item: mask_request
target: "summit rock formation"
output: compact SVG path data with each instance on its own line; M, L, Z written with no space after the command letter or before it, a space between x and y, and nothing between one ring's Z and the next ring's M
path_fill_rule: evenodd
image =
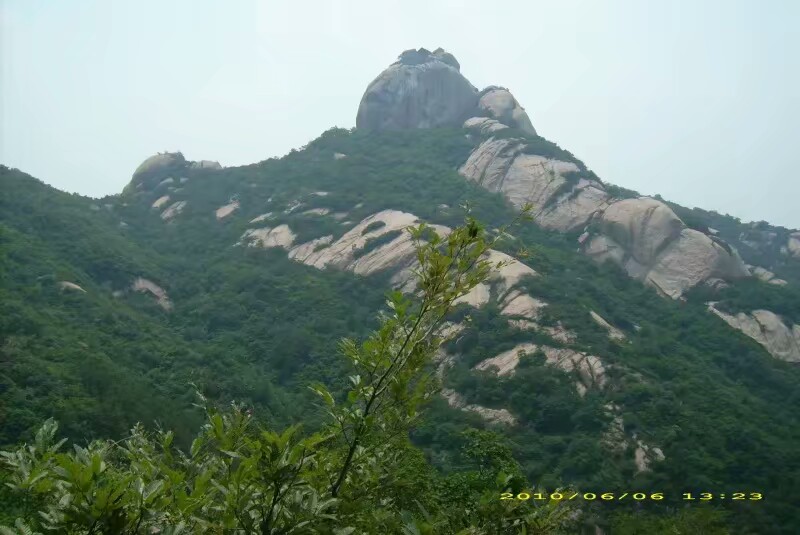
M492 85L479 92L460 72L460 65L454 57L440 48L432 52L422 49L406 51L369 85L361 101L356 122L358 128L373 130L448 127L462 127L478 138L476 147L458 170L462 175L491 191L500 192L516 207L531 206L534 220L543 228L579 234L579 249L600 262L611 261L623 268L630 276L655 287L662 295L677 299L694 286L703 283L712 284L752 276L734 247L712 233L690 228L663 202L649 197L616 199L602 181L574 156L540 137L524 109L506 88ZM787 249L794 255L793 241Z

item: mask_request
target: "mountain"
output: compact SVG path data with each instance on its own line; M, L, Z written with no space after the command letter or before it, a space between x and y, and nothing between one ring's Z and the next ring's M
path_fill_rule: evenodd
M800 232L763 223L744 223L731 216L681 206L606 183L571 153L538 135L531 119L507 88L492 86L480 91L461 75L458 61L446 51L407 50L366 88L353 130L333 129L287 156L240 167L224 167L210 160L191 162L180 153L157 154L142 162L121 194L96 200L60 192L14 168L0 167L0 364L0 445L29 440L41 421L53 415L68 438L122 437L135 422L159 422L185 444L203 416L193 405L193 383L214 401L237 400L277 427L302 422L313 430L323 417L306 385L321 380L335 393L345 392L348 368L335 353L342 336L363 337L374 328L388 288L407 289L415 252L403 229L419 220L450 229L463 222L465 202L489 229L498 229L528 205L533 221L510 230L490 256L507 264L463 299L445 324L453 339L442 348L433 367L444 387L411 437L433 465L445 472L458 471L464 429L490 429L503 437L531 481L548 489L567 484L590 492L664 492L664 504L646 504L648 511L683 507L682 493L762 493L764 501L724 501L733 533L792 533L800 514L794 496L800 495L800 398ZM628 508L623 502L586 505L596 525L607 526L610 513Z

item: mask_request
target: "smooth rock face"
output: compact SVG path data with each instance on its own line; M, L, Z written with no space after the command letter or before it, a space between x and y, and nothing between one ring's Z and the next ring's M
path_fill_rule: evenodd
M509 128L509 127L494 119L483 117L473 117L464 121L463 128L476 131L482 134L488 134Z
M242 236L239 243L246 243L252 247L260 247L264 248L281 247L289 250L296 236L287 224L283 224L273 228L248 229Z
M169 221L177 215L181 213L187 204L187 201L177 201L171 205L161 214L161 218L166 221Z
M488 113L494 118L507 125L518 128L527 133L533 135L537 135L535 130L527 114L510 92L507 89L498 87L489 87L483 91L478 103L478 108L483 111Z
M459 71L458 63L453 56L440 49L433 53L423 49L405 51L399 59L385 70L368 86L359 106L356 122L357 128L369 130L390 130L460 126L469 112L474 109L478 99L478 91Z
M169 168L184 166L186 163L184 156L179 152L172 153L166 152L151 156L141 163L134 172L132 177L134 181L139 177L164 169L171 169Z
M239 201L235 201L218 208L215 212L215 216L217 220L220 220L226 218L239 208Z
M677 299L687 290L708 279L730 280L750 276L747 268L733 249L728 249L718 240L692 229L688 229L670 208L656 199L644 198L619 200L606 208L599 220L599 233L584 243L583 251L599 261L610 260L624 268L630 276L656 287L663 295Z
M59 281L58 284L59 288L62 290L78 291L83 293L87 293L83 288L76 284L72 282L68 281Z
M403 269L411 266L416 258L414 246L409 233L404 230L418 221L415 215L395 210L385 210L365 218L341 237L327 247L310 252L305 248L302 255L299 250L293 257L297 260L318 268L333 267L349 270L362 275L368 275L390 268ZM403 232L389 242L360 256L358 251L364 248L368 241L390 232L399 230ZM449 228L437 225L430 225L434 230L443 236L449 233ZM383 222L384 226L365 233L367 227L374 222Z
M605 369L599 358L569 349L540 346L530 343L523 343L494 357L483 360L474 367L478 370L492 371L499 376L513 375L520 361L520 355L531 355L539 349L545 354L547 363L568 373L577 372L578 379L575 384L577 392L582 396L591 388L602 388L606 385Z
M170 198L169 195L164 195L153 202L152 207L152 208L156 209L160 208L169 201Z
M608 322L601 316L594 311L590 311L590 315L593 320L599 325L608 331L608 335L609 339L616 340L624 340L626 337L624 333L620 330L612 325Z
M762 267L758 266L748 266L747 267L753 275L762 281L771 284L781 286L788 284L785 280L776 277L774 273Z
M603 214L602 221L602 229L603 233L619 244L640 264L651 264L668 243L678 238L684 226L681 220L664 204L654 199L646 198L620 200L610 205Z
M712 312L721 318L727 323L753 339L764 347L775 358L791 362L800 362L800 325L789 326L782 321L781 317L768 310L754 310L749 315L741 312L735 315L728 314L715 308L712 302L708 308Z
M525 144L519 139L499 139L489 138L474 150L459 170L460 174L489 190L502 193L516 207L521 208L527 204L532 206L532 216L540 226L561 231L569 231L583 226L595 212L606 206L610 198L599 183L581 179L565 192L564 186L567 181L564 174L579 171L579 167L574 163L522 153ZM483 124L471 119L473 125Z
M171 310L173 306L165 290L152 281L138 276L131 285L131 289L138 292L147 293L154 297L161 308L167 311Z

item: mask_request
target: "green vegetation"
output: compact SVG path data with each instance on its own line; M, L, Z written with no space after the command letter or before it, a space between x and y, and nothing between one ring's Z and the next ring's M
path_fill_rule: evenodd
M290 225L297 244L329 234L336 239L370 214L389 208L409 212L430 223L456 227L463 219L462 204L471 203L474 216L492 230L515 216L504 199L464 180L455 172L478 140L468 140L460 130L366 133L335 129L283 158L222 170L185 169L183 191L168 191L172 201L187 200L186 210L168 223L151 204L166 192L144 188L97 200L61 193L18 171L0 167L0 446L12 451L22 442L33 444L42 420L57 419L61 435L82 448L97 439L111 477L129 475L132 464L106 442L125 439L137 422L174 432L173 461L157 445L150 459L157 465L188 471L190 464L169 464L187 453L208 415L194 405L194 383L212 406L225 407L235 400L245 416L252 409L247 434L263 427L277 433L302 422L299 442L328 429L330 416L315 408L318 398L306 385L322 382L340 407L353 387L351 364L336 353L342 337L363 340L384 323L375 315L382 308L390 273L363 277L331 269L319 270L288 259L285 250L234 246L248 227ZM665 300L612 266L599 266L576 252L574 238L522 224L500 248L513 254L512 245L527 244L531 254L523 260L540 274L521 283L525 291L547 302L540 324L560 324L578 334L574 342L560 342L544 333L512 329L494 301L479 310L459 306L449 319L471 323L446 349L458 357L443 381L471 403L512 411L518 425L494 427L473 413L451 408L441 397L432 397L427 411L409 427L411 446L397 438L397 479L386 491L397 497L399 519L408 510L422 533L426 516L411 497L416 498L437 523L448 507L473 510L500 506L480 496L497 491L497 473L517 474L535 488L573 487L582 491L663 492L670 499L648 504L585 503L585 520L624 533L651 533L654 525L689 533L702 520L711 534L721 522L734 533L793 534L800 480L798 369L770 357L759 345L705 311L705 300L744 310L766 308L797 319L796 265L778 249L750 250L736 241L743 232L764 237L784 230L741 224L729 216L695 211L696 224L714 228L752 263L767 267L791 283L784 289L748 280L717 293L698 288L685 303ZM578 396L571 376L544 364L540 354L528 355L510 378L474 372L473 364L525 342L570 348L600 357L607 366L608 387ZM615 402L627 432L663 449L666 459L637 474L631 449L612 453L601 443L610 418L603 407ZM681 492L730 492L763 491L765 501L722 504L727 514L704 518L680 501ZM175 308L166 313L151 296L129 290L135 277L146 277L165 289ZM628 336L625 342L612 341L588 314L596 311ZM221 222L213 211L238 194L241 208ZM347 214L347 225L330 216L303 216L302 211L317 207ZM361 522L358 501L353 497L352 511L340 501L335 513ZM226 460L203 427L210 464ZM11 524L24 513L0 507L0 523ZM141 431L141 444L156 444L163 435ZM86 292L59 290L60 280L78 283ZM256 226L247 222L268 211L275 217ZM219 411L225 422L236 422L236 411ZM340 442L325 450L334 457L344 451ZM0 491L0 503L10 503L11 489ZM177 499L166 486L155 494ZM253 437L265 452L272 444ZM480 525L477 516L457 522ZM364 508L380 509L364 497ZM305 206L285 213L297 201Z

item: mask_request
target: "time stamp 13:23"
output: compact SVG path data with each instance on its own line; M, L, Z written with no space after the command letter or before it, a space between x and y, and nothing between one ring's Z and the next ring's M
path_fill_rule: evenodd
M536 500L576 500L593 501L597 500L608 501L620 501L624 500L637 501L660 501L666 498L664 493L656 492L651 493L637 492L631 493L627 492L623 493L608 492L602 493L565 491L549 493L538 492L534 493L522 492L516 494L508 492L500 494L500 500L515 500L526 501L531 499ZM686 501L738 500L754 501L763 500L763 494L754 492L712 493L708 492L698 493L684 492L681 498Z

